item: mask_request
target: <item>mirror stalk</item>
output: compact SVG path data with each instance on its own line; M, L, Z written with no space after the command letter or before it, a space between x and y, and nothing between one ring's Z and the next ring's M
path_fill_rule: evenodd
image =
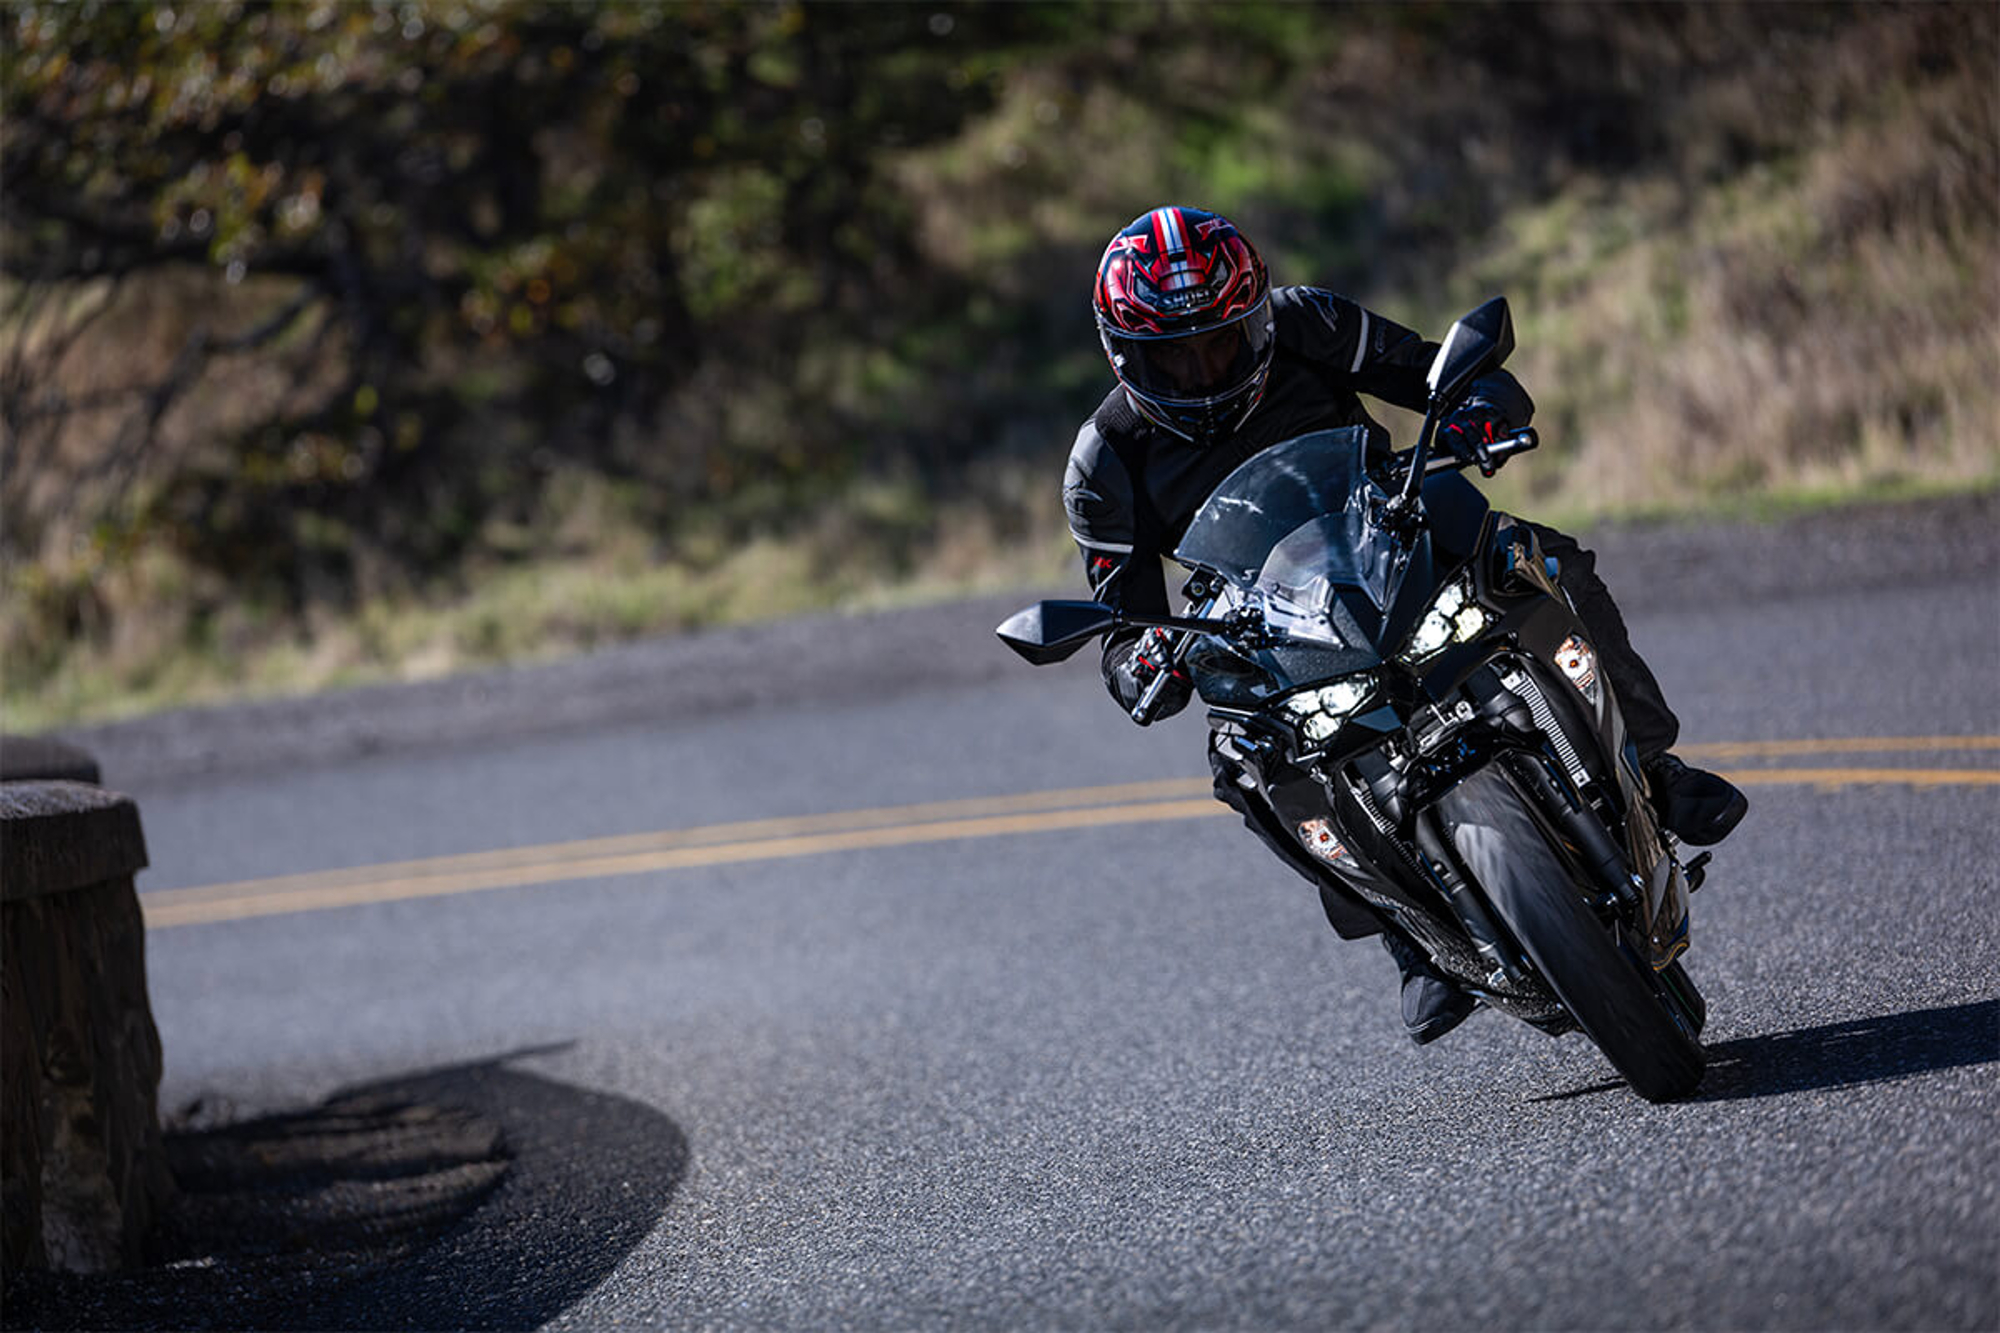
M1385 512L1388 526L1394 531L1414 530L1423 521L1420 492L1430 458L1433 439L1439 420L1441 403L1433 398L1419 433L1401 489L1391 500Z

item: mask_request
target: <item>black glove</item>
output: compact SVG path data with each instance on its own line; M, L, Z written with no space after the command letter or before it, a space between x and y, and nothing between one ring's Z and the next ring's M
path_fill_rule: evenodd
M1108 647L1103 660L1103 673L1108 689L1129 714L1136 707L1170 655L1170 642L1164 630L1153 628L1135 639ZM1192 695L1192 685L1183 671L1175 670L1158 699L1150 721L1173 715L1186 706Z
M1437 439L1461 462L1479 464L1483 474L1490 476L1495 469L1486 456L1486 449L1497 442L1511 430L1509 424L1493 406L1476 398L1462 407L1438 432Z

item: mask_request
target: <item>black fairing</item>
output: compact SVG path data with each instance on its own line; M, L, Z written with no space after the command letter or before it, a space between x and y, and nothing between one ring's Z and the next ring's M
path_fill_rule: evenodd
M1214 707L1251 710L1296 687L1378 667L1406 639L1446 578L1478 551L1489 506L1477 488L1455 473L1436 473L1422 488L1428 523L1398 532L1384 522L1389 493L1370 471L1367 435L1360 427L1304 435L1262 451L1226 477L1197 513L1175 553L1177 561L1222 575L1234 606L1255 606L1279 633L1269 645L1247 650L1210 637L1195 645L1187 662L1202 700Z

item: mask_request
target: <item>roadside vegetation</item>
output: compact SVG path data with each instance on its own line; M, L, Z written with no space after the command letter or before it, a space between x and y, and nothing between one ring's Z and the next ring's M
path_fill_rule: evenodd
M1987 5L820 5L443 3L138 5L16 4L0 20L0 682L9 729L570 652L623 638L822 607L854 607L1059 579L1071 572L1056 490L1071 434L1109 385L1087 311L1088 276L1105 236L1148 206L1173 199L1231 213L1265 250L1279 280L1325 282L1428 332L1495 291L1510 296L1545 449L1492 484L1496 500L1565 523L1925 494L2000 484L2000 12Z

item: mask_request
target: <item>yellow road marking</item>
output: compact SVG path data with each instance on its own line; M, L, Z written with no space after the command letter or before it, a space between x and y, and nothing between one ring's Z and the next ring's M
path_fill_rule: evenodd
M1829 754L1912 753L1954 750L2000 750L2000 736L1950 736L1934 737L1819 739L1707 743L1675 746L1675 752L1686 758L1737 759Z
M1210 797L927 822L628 853L494 866L458 874L439 869L414 877L362 880L347 871L342 883L315 882L316 876L296 876L288 888L267 888L282 881L264 881L188 892L183 898L170 891L140 896L149 929L415 898L451 895L499 888L850 851L1024 833L1206 817L1233 813ZM538 848L545 855L562 847Z
M1733 769L1724 775L1738 786L1769 785L1810 785L1829 787L1875 784L1894 784L1920 787L2000 785L2000 769L1802 768Z
M148 895L149 899L180 906L215 900L393 880L410 881L480 872L501 873L517 867L539 867L558 860L605 859L721 844L769 842L815 835L961 819L1195 796L1210 791L1208 779L1165 779L1125 784L1048 791L1004 797L973 798L810 816L783 817L437 857L275 877Z
M448 856L141 894L146 923L153 929L530 885L1016 834L1216 816L1231 812L1212 799L1207 778L1181 778L993 797L970 798L813 816L767 819ZM1825 789L1868 784L1896 784L1920 787L2000 785L2000 769L1842 768L1742 768L1726 774L1740 786L1810 785ZM2000 737L1937 737L1728 743L1680 747L1685 756L1749 758L1760 755L1911 752L1953 749L2000 749Z

